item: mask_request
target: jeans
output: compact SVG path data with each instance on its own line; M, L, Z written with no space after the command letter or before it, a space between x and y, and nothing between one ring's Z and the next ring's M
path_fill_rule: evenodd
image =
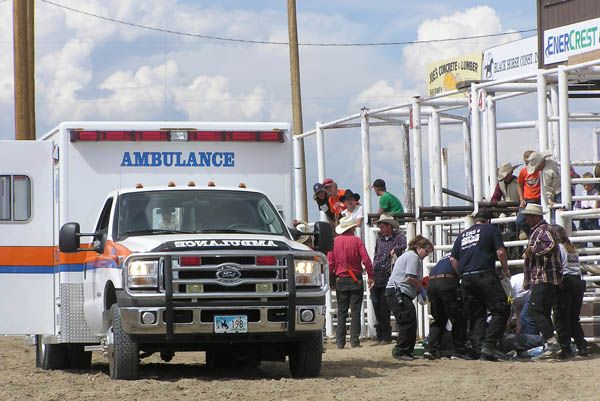
M363 296L363 284L362 280L356 283L349 277L336 278L337 319L336 340L336 344L342 346L346 344L346 332L347 334L346 322L348 315L348 309L350 308L351 313L350 334L351 344L359 344L359 340L361 329L360 319Z
M385 297L385 287L372 287L370 290L370 297L376 318L377 322L375 326L376 332L376 337L377 341L391 341L391 332L392 334L390 319L390 309Z
M475 349L480 350L482 346L495 348L502 336L510 314L510 308L504 291L499 278L492 270L481 272L481 273L462 276L463 297L465 313L469 321L469 332L468 337ZM491 319L486 329L486 324L487 310L491 315Z
M525 298L524 305L521 311L520 319L521 323L521 330L519 334L526 335L539 335L540 331L537 327L529 311L529 302L530 294L527 294Z
M556 306L554 310L555 324L559 339L562 349L567 352L571 352L570 345L572 337L578 349L586 349L587 345L579 319L586 283L577 275L567 274L563 276L561 288L558 291Z
M416 341L417 329L417 323L416 310L412 298L404 294L396 295L396 289L388 288L385 293L385 296L391 311L394 315L398 328L398 335L397 342L392 351L393 356L412 356L413 354Z
M444 332L445 333L448 320L452 322L452 330L453 348L454 352L462 353L466 352L466 322L462 313L462 309L459 303L457 295L458 287L458 280L451 278L442 278L430 280L427 295L430 302L430 310L433 317L430 327L427 350L433 354L439 355L441 350L441 343Z
M543 337L544 341L546 341L554 336L554 326L551 317L551 311L556 302L558 291L558 286L550 283L539 283L532 286L529 301L529 312L539 330Z

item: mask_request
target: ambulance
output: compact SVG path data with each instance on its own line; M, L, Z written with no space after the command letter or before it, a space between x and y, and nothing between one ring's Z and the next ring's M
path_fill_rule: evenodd
M323 345L325 298L329 287L325 253L332 248L332 231L327 223L315 223L311 248L297 241L300 233L292 228L292 146L288 123L126 122L64 122L36 141L0 141L0 334L28 336L36 347L36 365L43 369L90 368L92 350L106 354L111 379L137 379L142 359L157 352L166 363L179 351L205 351L207 364L214 367L256 365L268 360L288 361L292 377L314 377L320 374Z

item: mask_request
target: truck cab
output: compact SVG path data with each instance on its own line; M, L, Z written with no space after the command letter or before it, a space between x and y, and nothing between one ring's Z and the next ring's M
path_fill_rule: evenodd
M264 360L284 361L287 356L293 377L312 377L320 374L325 310L325 296L329 288L325 253L332 248L332 231L327 223L317 223L315 227L315 250L294 240L274 205L262 191L243 188L196 187L194 182L185 187L142 187L122 189L108 195L93 233L81 233L77 222L66 223L59 232L60 251L66 253L85 252L83 272L84 313L87 325L100 340L100 347L108 354L110 375L114 379L133 379L137 377L140 357L158 352L166 362L178 351L205 351L207 363L214 366L238 365L242 363L257 364ZM80 237L89 236L93 238L91 247L81 247Z

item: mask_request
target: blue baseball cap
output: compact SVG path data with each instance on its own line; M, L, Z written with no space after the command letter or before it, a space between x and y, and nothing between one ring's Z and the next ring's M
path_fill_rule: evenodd
M314 196L313 194L313 199L316 199L317 194L322 191L325 192L325 189L323 184L318 182L313 185Z

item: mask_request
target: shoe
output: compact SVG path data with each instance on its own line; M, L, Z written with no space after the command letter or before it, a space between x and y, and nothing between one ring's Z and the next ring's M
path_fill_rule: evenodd
M552 342L547 342L544 348L544 351L538 356L531 359L538 361L541 360L553 359L557 357L561 351L561 345L554 341Z
M345 344L338 344L336 345L337 349L343 349L345 348Z
M440 359L439 356L433 353L427 351L423 353L423 358L429 360L433 360Z
M451 360L475 360L476 358L466 353L462 353L454 352L456 353L452 353L452 354L450 357Z
M577 348L576 353L576 355L578 355L582 357L587 357L589 355L588 352L587 348L581 347L582 348Z
M561 360L567 360L575 358L576 354L574 352L570 351L561 350L559 354L558 353L558 358Z
M392 340L383 340L379 343L382 345L388 345L392 344Z
M352 343L351 346L351 348L359 348L363 346L359 343Z
M382 344L382 341L376 340L378 341L374 341L372 344L371 342L371 346L378 346Z
M413 361L415 358L413 356L409 355L392 355L394 359L401 361Z
M493 361L504 361L510 359L507 355L496 348L494 347L484 347L486 346L482 347L481 352L480 360Z

